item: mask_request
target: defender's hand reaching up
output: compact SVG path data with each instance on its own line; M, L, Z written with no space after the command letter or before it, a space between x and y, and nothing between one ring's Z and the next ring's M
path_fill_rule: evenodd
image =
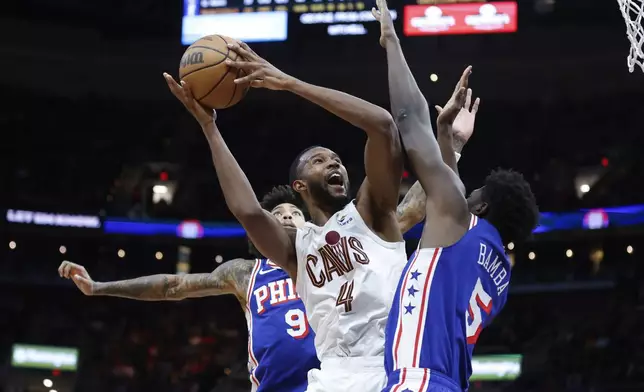
M377 21L379 21L381 28L380 45L384 48L388 39L395 39L397 38L393 23L392 17L390 12L388 8L386 0L377 0L376 3L377 7L372 7L372 14Z
M186 82L182 81L180 86L169 74L165 73L163 75L167 83L169 88L173 94L193 116L198 122L204 128L216 120L216 113L214 110L209 112L209 109L204 108L200 103L195 100L189 85Z
M452 124L452 131L456 148L459 152L468 141L473 134L476 117L480 103L480 98L476 98L472 105L472 89L467 88L464 105L457 114ZM434 106L440 116L443 111L443 108L439 106Z
M235 68L244 70L248 75L233 81L238 84L250 83L252 87L259 88L265 88L273 90L286 90L295 79L283 72L258 55L243 41L238 44L229 44L228 47L239 55L243 60L234 61L229 59L225 61L227 65Z
M468 66L463 73L458 83L457 84L453 94L446 104L444 108L437 107L439 114L437 119L437 123L439 126L444 125L453 126L456 118L465 104L469 77L472 71L472 67Z

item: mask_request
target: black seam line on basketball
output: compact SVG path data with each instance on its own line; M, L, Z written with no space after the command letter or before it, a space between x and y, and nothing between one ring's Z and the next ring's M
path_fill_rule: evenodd
M228 54L222 52L216 49L211 48L203 46L194 46L191 48L202 48L211 50L216 52L224 56L222 60L216 63L205 66L191 71L183 75L182 79L195 72L215 66L219 65L223 62L228 58Z
M224 39L221 35L217 35L218 38L222 39L223 43L224 41L225 46L227 49L226 57L228 57L230 54L230 48L228 47L228 43L225 38Z
M197 98L197 101L201 101L200 100L205 98L206 97L220 85L224 79L228 74L232 68L230 67L229 66L227 72L223 74L219 81L204 95L199 98ZM226 40L222 37L218 35L216 36L220 38L225 42L227 48L228 48L227 44L228 45ZM224 60L230 57L228 57L230 53L230 49L228 49L228 53L226 54L225 55ZM238 56L234 59L236 60ZM222 62L218 63L219 64Z
M237 83L234 83L234 88L230 98L228 102L225 106L225 108L228 108L230 105L235 96L238 85ZM235 75L235 79L237 79L239 78L239 74L241 71L241 69L238 69Z
M225 56L227 56L230 50L228 50L228 53L223 53L225 52L220 51L217 49L206 46L202 46L198 45L200 46L191 46L190 49L199 48L201 48L211 50L219 53Z

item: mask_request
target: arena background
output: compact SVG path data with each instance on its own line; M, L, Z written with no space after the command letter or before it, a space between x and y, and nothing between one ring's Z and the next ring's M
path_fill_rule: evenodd
M176 75L182 51L182 16L192 13L178 1L128 0L89 2L78 0L26 0L2 3L0 15L0 126L3 135L0 204L3 208L0 260L0 392L248 391L245 321L232 296L159 303L83 296L70 282L59 279L55 268L65 259L84 264L95 280L104 281L156 273L209 272L223 260L247 255L245 238L227 210L199 127L167 90L161 74L164 70ZM616 1L518 0L518 31L506 33L427 36L402 36L406 9L416 2L392 2L406 55L424 93L432 104L444 104L464 66L475 65L471 83L482 103L474 135L461 160L461 174L468 189L474 189L493 166L513 167L525 173L545 214L533 240L510 250L515 264L509 304L496 321L483 332L476 351L480 374L471 391L640 391L644 389L644 195L641 115L644 104L644 78L640 69L630 74L625 63L629 45ZM219 7L262 18L256 11L283 13L273 42L254 42L251 47L283 70L310 82L341 89L388 108L385 55L378 45L378 26L355 14L345 14L353 23L328 22L334 11L370 10L371 1L332 6L328 3L231 3L204 0L199 5L217 16ZM287 181L288 166L300 148L321 143L340 152L356 185L364 174L362 159L363 134L315 106L286 93L254 90L236 108L220 111L218 123L228 143L259 194ZM408 236L408 248L414 248L418 230Z

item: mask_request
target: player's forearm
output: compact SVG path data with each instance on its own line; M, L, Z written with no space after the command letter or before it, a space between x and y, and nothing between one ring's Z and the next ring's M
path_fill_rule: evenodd
M164 274L160 275L154 275L141 277L133 279L109 282L95 282L93 288L93 295L111 296L148 301L175 300L182 298L179 296L171 296L168 294L172 288L179 284L179 277L176 275L169 275Z
M444 163L449 167L458 175L458 169L456 155L453 146L453 134L450 126L441 124L438 124L437 137L438 144L440 149L442 158Z
M236 218L243 224L244 218L254 215L264 213L251 186L245 174L227 146L215 123L210 123L204 130L210 146L214 165L221 187L227 206Z
M443 160L443 162L453 170L456 175L460 177L458 166L458 158L457 153L460 154L465 143L454 137L451 126L439 123L437 132L438 136L438 142ZM464 184L460 181L457 185L462 194L465 195L466 191Z
M406 61L397 37L389 37L386 46L388 69L388 75L390 99L393 113L410 162L425 191L428 192L429 181L432 171L443 164L438 144L434 136L431 125L428 107L424 98L420 92Z
M228 148L215 124L211 123L204 130L209 142L215 168L228 208L242 225L246 231L250 239L262 254L274 261L295 277L296 265L293 242L283 226L268 212L263 210L245 174Z
M388 75L391 110L401 133L405 130L399 127L404 127L408 124L420 122L428 127L424 130L433 134L428 103L419 88L403 54L399 39L395 36L391 36L387 38L386 48L388 67Z
M296 80L288 86L290 91L314 103L355 126L364 130L368 135L372 136L376 133L384 133L391 134L395 133L395 127L392 117L385 109L361 99L343 92L310 84L299 80Z

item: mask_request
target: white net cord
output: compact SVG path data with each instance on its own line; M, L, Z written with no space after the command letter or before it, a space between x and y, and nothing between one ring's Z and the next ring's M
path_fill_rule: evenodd
M618 0L621 12L626 22L627 36L631 45L630 51L627 62L631 74L634 70L636 64L644 71L644 54L642 48L644 41L644 28L643 24L644 14L643 0Z

